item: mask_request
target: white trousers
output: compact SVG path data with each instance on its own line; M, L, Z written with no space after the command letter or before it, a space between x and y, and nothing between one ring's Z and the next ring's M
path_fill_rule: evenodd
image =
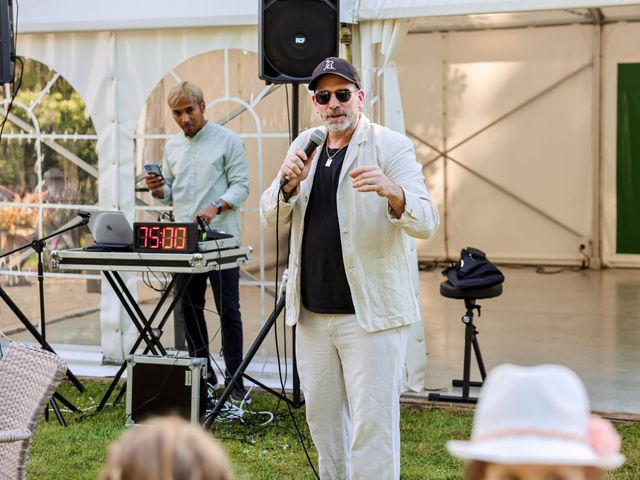
M347 480L366 479L397 480L400 475L400 398L407 327L396 328L375 332L367 332L360 327L354 315L337 315L317 314L301 308L296 340L299 375L305 399L307 421L319 455L319 471L321 480Z

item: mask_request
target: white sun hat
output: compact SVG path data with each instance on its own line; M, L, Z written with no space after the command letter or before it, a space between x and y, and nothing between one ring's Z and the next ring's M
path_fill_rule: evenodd
M593 466L604 469L613 469L624 463L624 458L620 453L620 438L611 424L607 421L591 415L587 393L583 384L576 374L568 368L560 365L543 365L532 367L523 367L512 365L501 365L490 372L485 381L474 417L472 435L470 441L448 441L447 448L452 455L467 460L474 460L504 464L531 464Z

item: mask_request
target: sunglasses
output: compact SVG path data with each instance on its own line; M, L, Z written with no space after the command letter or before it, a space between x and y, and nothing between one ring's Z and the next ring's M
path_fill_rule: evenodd
M331 98L332 94L335 94L336 99L341 103L345 103L349 101L351 97L352 93L358 92L345 89L339 89L334 92L326 91L315 92L314 96L318 104L323 105L328 104Z

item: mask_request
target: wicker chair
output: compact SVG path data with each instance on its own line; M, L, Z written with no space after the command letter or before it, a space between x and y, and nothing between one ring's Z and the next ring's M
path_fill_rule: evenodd
M39 419L65 373L67 369L66 363L55 354L29 345L11 342L0 360L0 476L4 479L24 479L26 475L26 465L31 446L32 437Z

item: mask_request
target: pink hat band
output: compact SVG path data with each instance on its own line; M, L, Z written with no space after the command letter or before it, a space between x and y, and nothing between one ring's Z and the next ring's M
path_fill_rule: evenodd
M569 433L557 430L549 430L529 427L527 428L513 428L497 431L473 437L470 442L475 444L498 439L525 436L532 436L545 437L570 441L578 443L582 443L586 445L590 445L589 440L583 436L571 434Z

